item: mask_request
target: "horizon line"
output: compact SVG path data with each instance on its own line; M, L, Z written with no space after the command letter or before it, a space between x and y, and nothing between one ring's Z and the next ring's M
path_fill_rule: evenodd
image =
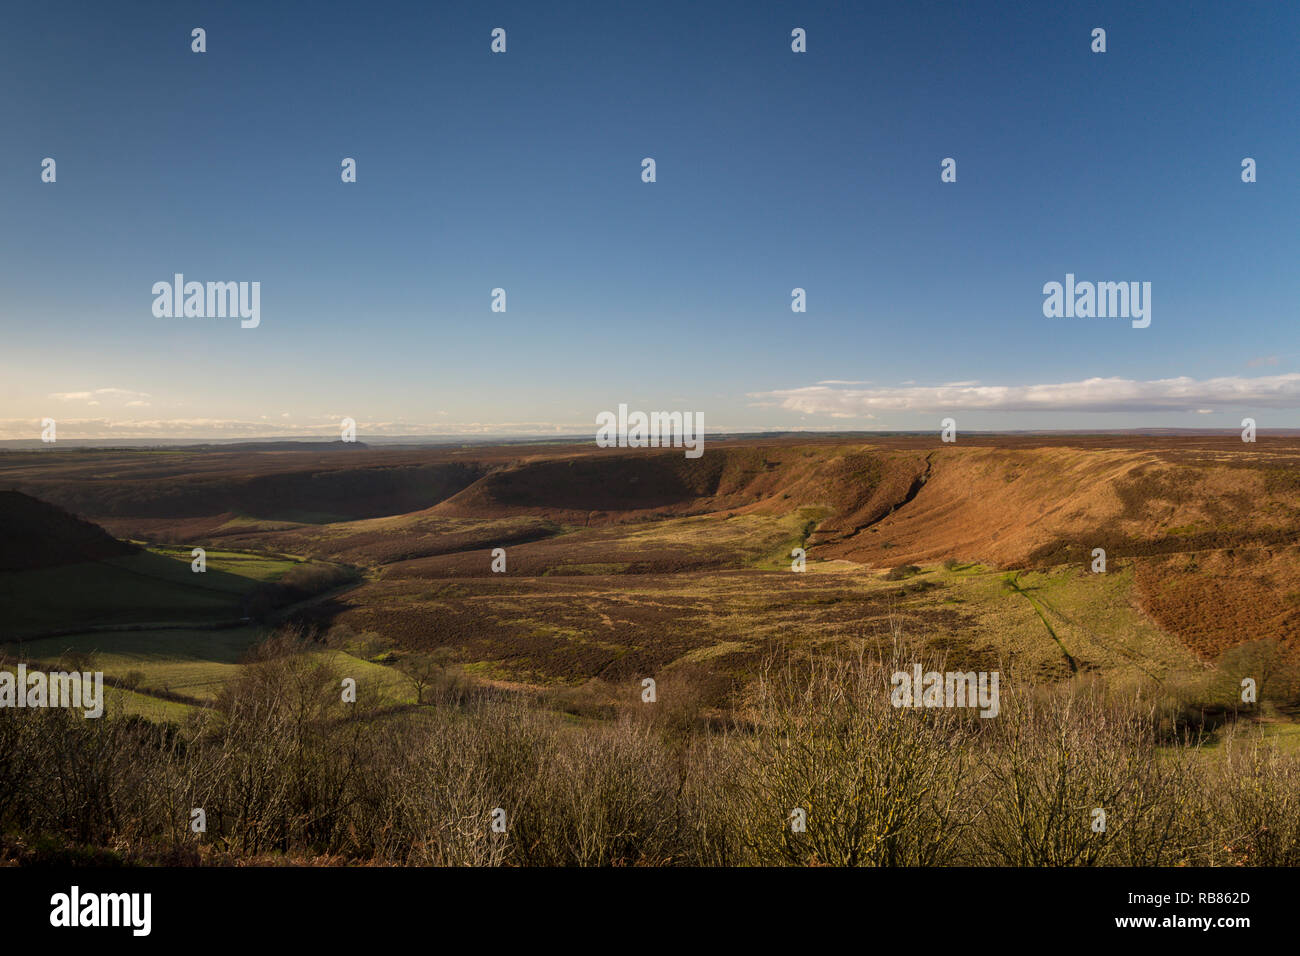
M0 449L68 446L108 448L127 445L138 447L158 446L185 447L279 444L311 446L446 444L596 444L595 436L588 433L467 435L451 433L432 433L417 435L358 435L355 441L344 441L338 437L290 435L273 435L230 437L127 436L108 438L61 438L54 442L45 442L38 438L0 439ZM960 433L969 436L979 435L1138 436L1167 435L1206 436L1238 435L1241 429L1233 427L1209 427L1137 426L1122 428L1071 428L965 429ZM804 435L811 437L905 437L938 434L937 429L841 429L788 427L718 432L707 436L709 441ZM1258 427L1256 435L1300 436L1300 427Z

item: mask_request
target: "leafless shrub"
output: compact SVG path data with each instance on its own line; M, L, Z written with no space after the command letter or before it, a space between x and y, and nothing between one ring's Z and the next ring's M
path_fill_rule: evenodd
M1232 734L1223 745L1223 758L1208 775L1203 792L1206 799L1204 819L1210 843L1207 863L1229 865L1300 866L1300 761L1275 746L1258 740L1242 741Z
M1127 865L1166 865L1183 860L1190 848L1187 833L1192 824L1192 745L1161 752L1156 741L1155 707L1146 704L1109 700L1096 689L1076 682L1061 690L1040 695L1014 692L1003 695L1002 715L992 723L988 742L989 800L977 842L986 862L1001 865L1055 866L1112 863Z
M747 862L848 865L932 865L953 862L959 842L975 817L971 796L977 792L981 773L970 745L975 734L965 716L952 709L918 710L891 706L890 677L906 650L902 648L894 663L866 658L815 660L765 671L758 682L754 703L756 731L740 744L746 754L736 784L737 826ZM792 825L796 809L806 813L806 832L798 833Z

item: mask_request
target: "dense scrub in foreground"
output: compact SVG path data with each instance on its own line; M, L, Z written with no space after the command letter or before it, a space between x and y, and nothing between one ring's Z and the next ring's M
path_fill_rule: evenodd
M322 860L417 865L1300 865L1300 758L1271 745L1232 737L1208 750L1170 727L1157 702L1111 698L1100 686L1078 681L1050 690L1018 695L1004 683L999 716L987 720L960 709L906 709L890 706L889 674L911 656L896 648L893 660L837 659L782 664L765 670L725 723L702 721L685 693L665 686L656 704L641 704L609 721L577 723L529 701L439 681L418 707L378 708L340 703L340 673L283 637L261 648L217 704L183 728L114 716L90 721L71 711L0 710L0 830L9 859L218 863ZM190 830L192 808L205 809L206 834ZM791 828L796 808L807 815L804 833ZM491 829L497 808L504 812L505 833ZM1097 808L1105 811L1104 833L1094 827Z

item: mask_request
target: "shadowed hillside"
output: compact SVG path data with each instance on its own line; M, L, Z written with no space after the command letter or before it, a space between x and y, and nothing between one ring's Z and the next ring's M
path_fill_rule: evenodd
M55 506L18 492L0 490L0 571L15 571L54 567L115 557L131 553L137 550L134 546L117 540L97 525L79 518Z
M582 456L520 461L494 471L434 509L437 514L464 516L536 515L580 525L754 510L784 514L805 506L821 506L828 515L819 533L830 536L845 534L899 506L925 467L924 453L881 453L869 448L788 446L754 447L739 444L714 450L699 459L685 459L680 451L604 452L589 450Z
M310 449L298 452L209 450L106 452L84 451L0 456L0 486L35 494L75 512L101 518L126 516L170 520L201 518L222 514L312 522L326 522L401 513L429 507L470 485L488 470L476 462L413 460L412 456L361 449L321 451Z

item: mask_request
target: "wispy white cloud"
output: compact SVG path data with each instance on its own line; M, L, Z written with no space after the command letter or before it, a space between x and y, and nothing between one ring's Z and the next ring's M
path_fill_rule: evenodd
M56 415L59 439L170 438L180 439L289 437L305 439L334 440L340 437L343 416L319 416L309 421L271 421L262 419L184 418L133 419L64 417ZM439 435L522 437L541 435L594 433L594 422L566 423L544 422L465 422L357 421L358 438L363 441L367 435L389 437ZM38 418L0 420L0 439L38 439L42 432Z
M870 418L874 412L932 412L970 410L1014 412L1055 411L1130 412L1195 411L1210 407L1300 408L1300 372L1253 378L1230 376L1201 380L1185 377L1144 381L1119 378L1093 378L1072 382L1006 386L959 383L937 386L905 386L862 389L821 384L799 388L749 393L757 406L775 401L785 410L842 418Z
M104 401L125 403L129 406L146 405L151 397L148 393L113 387L105 387L92 390L82 391L51 393L49 397L56 400L69 402L82 401L92 405L97 405Z
M278 438L324 441L339 440L343 416L321 415L308 420L282 421L263 416L258 419L189 418L128 419L122 418L76 418L56 416L59 440L132 439L179 439L184 440ZM363 442L369 437L459 436L489 438L515 438L569 436L595 438L595 416L591 420L562 422L502 421L449 422L445 420L433 421L357 421L357 438ZM38 418L0 419L0 440L38 440L43 426ZM789 427L722 421L708 424L708 433L779 431ZM819 430L828 426L802 425Z

